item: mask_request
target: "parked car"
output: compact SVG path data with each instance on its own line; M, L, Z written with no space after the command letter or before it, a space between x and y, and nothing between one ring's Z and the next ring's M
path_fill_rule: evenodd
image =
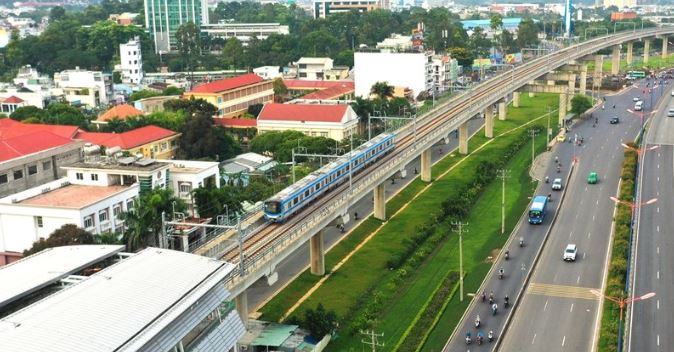
M577 246L574 244L568 244L565 249L563 256L563 260L566 261L575 261L577 256Z
M611 118L609 122L611 123L609 124L618 124L619 122L619 118L616 116L615 116Z
M635 102L637 102L641 100L640 97L634 97L633 100Z
M590 172L587 179L588 184L596 184L598 181L598 174L595 172Z
M553 181L552 186L552 190L561 190L562 188L562 179L560 178L555 178Z

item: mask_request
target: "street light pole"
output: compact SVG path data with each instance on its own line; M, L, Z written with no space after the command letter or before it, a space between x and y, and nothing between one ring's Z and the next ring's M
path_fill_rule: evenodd
M624 307L628 304L631 304L635 302L645 300L656 296L656 292L652 292L636 297L616 297L608 296L603 294L597 290L593 289L589 291L596 296L600 298L604 298L618 304L620 312L619 315L619 327L618 334L619 332L618 343L618 351L622 351L622 327Z
M461 221L453 221L451 226L454 226L454 231L458 233L459 237L459 261L460 267L459 271L460 279L459 277L460 283L460 302L463 302L464 293L463 266L462 242L462 234L468 232L468 230L463 228L469 225L468 224Z
M535 154L535 137L536 137L538 133L535 129L531 129L530 131L529 129L529 133L532 138L532 167L534 166Z
M502 191L501 214L501 234L503 235L505 232L505 181L507 177L508 179L510 172L510 170L506 169L501 169L497 170L497 177L501 179L502 181Z
M550 128L550 121L552 109L550 105L548 105L547 108L548 115L547 117L547 121L546 142L546 146L549 146L550 144L550 139L552 132Z

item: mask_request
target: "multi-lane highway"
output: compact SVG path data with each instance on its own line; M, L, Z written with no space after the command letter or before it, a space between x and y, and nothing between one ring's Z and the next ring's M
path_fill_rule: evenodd
M591 351L594 345L600 302L589 290L594 289L601 290L610 242L614 204L608 197L616 195L622 160L622 143L634 140L640 125L639 119L625 110L633 108L632 98L637 95L637 89L631 88L616 96L608 96L604 109L598 109L592 113L598 120L598 127L592 127L593 120L582 122L570 133L582 136L585 141L582 147L576 149L578 160L574 174L567 186L566 198L520 305L501 347L501 351ZM561 260L566 245L572 243L578 245L578 257L576 262L566 263ZM599 182L593 185L586 183L589 172L598 172ZM608 122L615 115L621 122L613 125ZM567 145L559 147L569 149L574 147ZM650 102L646 101L646 110Z
M638 201L643 202L657 197L656 203L637 209L638 214L637 223L638 228L635 235L636 249L633 260L633 284L631 288L630 297L639 296L649 292L655 292L657 297L630 305L630 330L628 342L628 351L671 351L674 345L674 315L671 308L674 304L674 256L672 252L674 241L671 223L674 215L674 117L667 117L667 111L674 101L670 95L671 86L664 90L663 100L649 127L645 141L645 149L657 145L661 147L644 153L639 182Z

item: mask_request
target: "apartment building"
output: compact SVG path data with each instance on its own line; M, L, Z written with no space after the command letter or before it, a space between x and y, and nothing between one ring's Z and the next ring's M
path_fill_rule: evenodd
M183 94L183 99L189 99L193 97L196 99L203 99L216 106L218 110L216 117L221 118L234 118L243 116L246 112L249 106L257 104L264 104L272 102L274 98L273 81L269 80L265 80L256 74L251 73L208 83L198 86L192 90Z

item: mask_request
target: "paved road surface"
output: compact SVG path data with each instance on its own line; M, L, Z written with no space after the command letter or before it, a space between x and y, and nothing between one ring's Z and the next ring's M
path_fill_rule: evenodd
M579 162L569 185L564 203L536 269L528 286L521 305L518 309L500 351L592 351L594 342L600 302L589 289L601 290L610 241L611 227L614 204L608 197L616 195L622 161L623 148L619 143L632 141L639 131L640 119L625 110L633 108L632 98L637 94L637 89L630 89L619 95L607 97L606 110L599 109L593 113L600 120L597 128L592 128L592 121L584 122L573 132L585 136L585 144L578 152ZM563 263L562 256L564 249L569 242L578 245L578 260L573 263ZM591 171L598 172L600 181L595 185L587 185L587 176ZM620 124L610 125L607 121L614 116L620 117ZM649 98L645 102L646 109L650 111Z
M278 277L278 281L271 286L268 285L265 278L260 279L253 285L247 289L249 312L253 312L281 287L290 281L300 272L305 270L309 264L309 257L308 242L301 247L277 266ZM395 193L406 186L413 178L415 168L420 171L420 159L418 157L406 167L408 176L404 179L396 179L394 184L387 184L385 190L387 200ZM458 144L458 139L451 135L450 144L437 144L433 147L432 158L433 163L446 156L448 152L455 149ZM372 192L362 198L351 208L351 212L358 212L359 218L373 211ZM342 238L345 234L341 233L335 228L327 228L324 236L325 242L325 248L329 248ZM469 121L469 133L472 134L483 126L483 119L474 119ZM352 217L351 221L345 225L347 234L356 225L361 221L354 222ZM388 217L393 214L387 214Z
M674 347L674 314L671 307L674 307L674 257L671 252L674 245L672 222L674 215L674 118L666 116L667 110L674 103L669 93L671 86L665 92L663 103L655 115L646 137L646 147L660 144L660 148L645 153L641 170L640 195L641 202L657 198L657 203L639 209L638 228L636 247L634 282L630 296L639 296L649 292L656 292L656 297L630 306L631 326L628 351L671 351Z

